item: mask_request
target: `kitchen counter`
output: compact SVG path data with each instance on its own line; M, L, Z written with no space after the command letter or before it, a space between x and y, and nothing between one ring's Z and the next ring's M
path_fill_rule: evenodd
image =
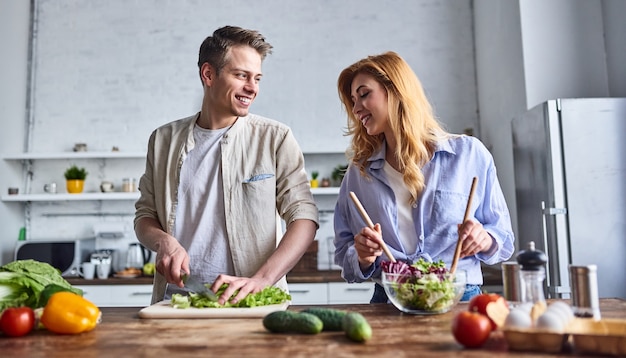
M386 304L342 305L324 306L333 308L361 312L372 326L373 338L364 344L349 341L342 332L325 332L315 335L293 334L273 334L264 329L261 318L218 319L140 319L137 315L140 308L103 308L103 321L94 331L76 335L57 335L42 329L20 338L0 337L0 350L2 357L161 357L235 356L240 357L311 357L318 356L351 357L355 356L398 357L484 357L492 354L501 357L541 357L539 353L509 352L501 332L494 332L487 343L480 349L464 349L456 343L450 331L451 321L455 314L468 308L466 303L461 303L452 311L442 315L416 316L401 313L394 306ZM626 318L626 301L618 299L601 299L601 311L604 318ZM546 355L550 357L582 357L572 352ZM306 306L291 306L288 310L301 310Z
M313 283L336 282L346 282L341 278L340 271L335 270L321 271L317 271L290 273L286 276L289 283ZM96 279L88 280L78 277L71 277L65 278L70 284L75 285L139 285L143 284L152 285L154 277L150 276L141 276L134 278L119 278L111 277L107 279Z
M317 270L306 272L290 272L287 276L288 283L314 283L337 282L345 282L341 275L339 270ZM112 277L108 279L100 279L86 280L82 278L65 278L71 285L122 285L153 284L153 276L141 276L136 278L118 278ZM501 271L493 267L484 266L483 269L484 285L501 285Z

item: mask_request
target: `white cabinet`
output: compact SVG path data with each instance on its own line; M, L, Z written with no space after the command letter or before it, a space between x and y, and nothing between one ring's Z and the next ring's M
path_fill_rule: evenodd
M77 285L73 286L82 290L83 290L83 297L100 307L106 307L111 305L111 291L110 286L106 285L88 285L84 286Z
M374 291L374 282L355 283L335 282L329 282L327 283L291 283L288 285L293 305L353 304L358 304L369 303Z
M328 304L356 304L369 303L373 295L375 283L373 282L354 283L336 282L330 282L328 285Z
M290 295L292 296L292 305L305 305L328 304L328 287L326 283L294 283L288 285Z
M148 307L151 303L152 289L152 285L76 285L75 287L82 289L84 297L95 304L100 307Z
M290 283L288 287L292 300L292 305L315 305L338 304L365 304L370 302L374 289L374 282L368 282L358 283L330 282L328 283ZM84 297L100 307L148 307L151 303L152 285L74 285L83 291Z

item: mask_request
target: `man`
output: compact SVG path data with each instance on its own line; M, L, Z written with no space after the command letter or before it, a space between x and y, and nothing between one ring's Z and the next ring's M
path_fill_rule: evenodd
M313 240L318 226L318 211L310 191L302 153L290 129L281 123L249 113L249 109L259 90L262 62L272 47L259 32L231 26L219 28L201 44L198 65L204 93L201 111L193 116L169 123L155 130L149 139L146 169L139 183L140 197L136 204L135 229L139 241L156 253L156 270L152 302L163 300L184 286L180 274L190 273L212 284L211 288L215 293L223 283L229 286L219 298L219 303L236 302L271 285L287 289L285 275L297 263ZM277 212L287 224L283 237Z

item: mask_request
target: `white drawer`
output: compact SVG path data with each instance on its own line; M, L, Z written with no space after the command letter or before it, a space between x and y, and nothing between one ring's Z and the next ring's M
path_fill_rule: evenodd
M329 297L328 302L331 304L340 304L347 303L354 304L369 303L372 297L374 290L375 282L350 283L330 282L328 284L329 288Z
M76 285L75 287L82 289L84 297L99 307L122 307L126 306L135 307L145 307L151 305L152 285Z
M83 290L83 297L98 306L101 307L109 306L111 302L111 291L110 286L106 285L85 285L83 286L77 285L73 287Z
M138 306L145 307L150 306L152 294L152 285L120 285L116 286L111 286L111 306Z
M295 283L293 284L288 284L289 292L292 298L292 305L303 305L328 304L328 287L326 283L315 283L311 284L307 283Z

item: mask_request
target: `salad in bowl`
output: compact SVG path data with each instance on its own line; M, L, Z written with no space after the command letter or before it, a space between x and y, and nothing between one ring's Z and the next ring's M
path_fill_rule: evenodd
M399 261L395 262L383 261L381 265L382 271L381 275L382 284L389 299L400 311L412 314L438 314L447 312L459 302L465 290L466 280L466 272L458 269L454 274L450 272L442 261L429 262L421 258L412 265Z

